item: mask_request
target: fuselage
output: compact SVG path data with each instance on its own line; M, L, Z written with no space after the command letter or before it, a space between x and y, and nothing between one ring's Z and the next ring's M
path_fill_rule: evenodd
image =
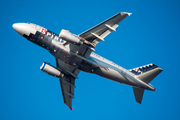
M61 39L58 35L50 31L45 28L35 24L29 23L15 23L17 24L13 24L13 28L22 36L24 37L30 41L46 49L56 58L68 64L76 66L77 65L80 70L87 72L96 74L114 81L125 84L149 90L156 90L149 84L147 84L137 78L135 74L124 68L92 52L89 57L88 59L70 50L66 45L69 44L73 44L71 43L65 42L67 41ZM71 60L75 58L77 60Z

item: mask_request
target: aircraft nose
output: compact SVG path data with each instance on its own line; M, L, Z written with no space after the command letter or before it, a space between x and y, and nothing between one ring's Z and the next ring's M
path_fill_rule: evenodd
M22 25L19 23L14 23L12 26L14 30L20 34L22 33Z
M13 29L16 29L18 24L16 23L15 23L12 25Z
M26 23L14 23L12 26L14 30L22 36L25 37L25 36L29 36L31 32L32 33L35 34L37 30L35 29L35 25L34 24Z
M14 23L12 26L14 30L18 31L19 26L20 27L19 23Z

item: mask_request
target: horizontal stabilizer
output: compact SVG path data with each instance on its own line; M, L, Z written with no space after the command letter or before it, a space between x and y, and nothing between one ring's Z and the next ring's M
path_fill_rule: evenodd
M148 65L147 65L136 68L129 70L130 71L136 75L138 79L142 80L143 82L148 83L152 81L157 75L163 71L163 70L154 64L150 64Z
M138 78L144 82L147 83L151 82L157 75L163 71L162 69L158 67L158 68L152 70L138 76L136 77Z
M141 104L143 96L144 90L145 89L141 89L139 88L133 87L133 90L136 101L137 102Z
M147 65L146 65L139 67L129 70L130 71L136 75L139 75L146 72L156 68L159 67L154 64L149 64Z

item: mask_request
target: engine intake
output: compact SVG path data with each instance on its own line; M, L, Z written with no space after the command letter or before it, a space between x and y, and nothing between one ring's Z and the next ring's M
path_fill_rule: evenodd
M62 38L62 39L72 43L75 43L80 45L84 43L79 39L77 35L71 33L67 30L62 29L60 33L59 37Z
M60 72L62 71L60 71L56 68L50 65L45 62L43 62L40 68L40 70L41 70L46 73L50 75L56 77L61 78L65 75L64 74Z

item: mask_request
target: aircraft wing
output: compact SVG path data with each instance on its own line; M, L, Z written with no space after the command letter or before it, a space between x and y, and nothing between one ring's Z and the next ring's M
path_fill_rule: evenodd
M96 44L100 42L101 40L104 41L104 38L113 31L116 31L117 26L118 28L118 23L120 22L129 15L130 17L131 13L122 12L120 13L119 13L110 18L95 26L84 32L79 35L79 37L81 37L88 41L92 43L95 48Z
M99 24L92 28L79 35L79 37L83 38L94 45L92 47L89 46L85 44L83 44L80 46L74 45L76 44L68 43L68 42L64 44L65 47L69 49L73 52L85 58L88 58L93 50L95 49L93 47L95 47L98 42L102 40L110 33L115 30L118 26L117 24L123 20L123 19L129 15L131 14L129 13L121 12ZM65 104L71 109L72 109L72 100L74 97L75 80L80 71L79 68L78 70L79 65L74 66L71 64L70 63L77 60L78 59L74 58L69 61L65 61L67 62L65 63L58 59L56 59L56 65L58 69L64 73L65 73L63 77L59 79L62 93L63 99ZM82 62L83 64L83 61Z
M80 70L72 66L69 66L71 65L65 63L58 59L56 59L56 65L58 69L59 69L65 73L63 77L59 79L60 84L63 98L64 103L72 110L73 106L72 108L72 100L74 97L75 80L76 79L78 74L79 74Z
M113 31L116 31L117 26L118 28L118 23L120 22L129 15L130 17L131 13L122 12L120 13L119 13L106 20L99 24L82 33L78 35L79 37L85 39L86 41L91 43L91 47L86 45L87 44L84 44L80 46L79 46L69 43L64 44L67 48L81 56L86 57L84 58L88 58L92 51L94 51L94 48L98 42L99 43L102 39L103 41L105 37Z

